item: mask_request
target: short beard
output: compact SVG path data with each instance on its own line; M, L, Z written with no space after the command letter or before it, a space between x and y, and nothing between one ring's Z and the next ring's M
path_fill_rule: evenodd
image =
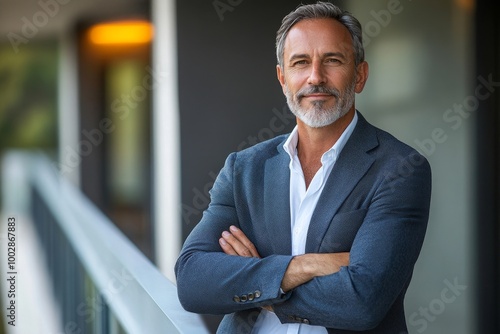
M285 85L285 93L288 105L292 113L304 123L308 126L314 128L319 128L327 126L333 123L348 113L354 103L355 95L355 80L353 80L347 87L345 91L341 92L334 88L330 88L323 86L314 86L303 89L297 92L296 95L292 95ZM335 103L329 108L322 108L326 101L315 101L310 109L306 110L300 106L300 102L305 95L314 94L316 93L330 94L336 99Z

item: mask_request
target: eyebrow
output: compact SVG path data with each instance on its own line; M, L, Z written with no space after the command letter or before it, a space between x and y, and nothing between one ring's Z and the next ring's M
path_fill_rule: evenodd
M325 58L330 57L338 57L344 59L346 59L346 56L341 52L328 52L324 54L321 56ZM310 58L311 57L307 54L293 54L289 59L289 61L292 61L296 59Z

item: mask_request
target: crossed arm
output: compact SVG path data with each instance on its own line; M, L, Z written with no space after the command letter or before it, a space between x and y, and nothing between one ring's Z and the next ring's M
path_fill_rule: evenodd
M349 253L345 252L343 253L312 253L295 256L291 261L285 272L284 276L281 283L281 288L285 293L309 281L315 277L324 276L338 272L341 266L349 266ZM232 225L228 231L224 231L219 241L220 245L224 253L230 255L261 258L255 246L245 235L241 230Z
M235 204L234 181L234 156L232 156L214 184L209 207L204 213L202 220L195 228L186 241L176 266L179 300L188 311L199 313L225 314L248 310L252 308L271 306L282 323L290 322L290 316L298 315L309 320L311 324L332 328L362 331L376 327L386 316L395 303L401 303L423 240L427 223L430 194L430 170L427 163L415 167L410 177L392 179L387 176L377 188L375 195L366 211L349 253L328 253L293 256L256 249L255 245L244 235L242 228L248 228L248 233L252 233L250 215L242 206L239 214ZM236 297L258 292L259 298L240 302ZM280 294L280 287L285 293L293 289L293 293ZM261 259L259 251L267 254ZM230 227L237 223L238 228ZM336 316L324 316L331 313Z

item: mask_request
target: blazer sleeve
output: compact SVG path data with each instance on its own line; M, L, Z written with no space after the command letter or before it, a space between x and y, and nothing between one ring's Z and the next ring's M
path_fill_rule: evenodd
M422 157L423 163L419 166L414 166L413 172L402 175L397 172L398 166L393 166L393 170L386 170L386 175L398 175L397 178L382 177L364 220L357 233L350 252L350 264L334 274L315 278L293 290L291 297L283 303L274 305L274 310L282 323L290 322L297 318L308 319L310 324L331 328L364 331L375 328L384 318L398 296L406 289L423 242L427 225L431 190L431 176L430 167L426 159Z
M287 299L290 295L280 293L280 286L283 276L292 256L280 255L272 255L261 259L227 255L222 250L218 242L222 232L229 229L231 225L239 226L239 220L235 201L233 179L237 153L233 153L227 159L225 165L219 174L210 193L211 201L201 220L193 230L185 242L175 267L177 282L178 295L181 303L186 310L197 313L216 314L225 314L266 305L276 304Z

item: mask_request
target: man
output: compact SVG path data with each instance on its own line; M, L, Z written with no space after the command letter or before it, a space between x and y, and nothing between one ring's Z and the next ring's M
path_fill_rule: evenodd
M297 126L290 135L280 136L229 156L212 189L210 205L186 241L176 266L179 298L186 310L199 313L226 314L219 328L218 333L382 333L407 333L403 301L424 238L428 217L431 182L430 168L425 158L387 133L370 125L355 108L354 95L362 91L368 76L368 66L364 59L361 26L352 15L329 3L301 6L284 18L277 35L277 75L290 108L297 118Z

